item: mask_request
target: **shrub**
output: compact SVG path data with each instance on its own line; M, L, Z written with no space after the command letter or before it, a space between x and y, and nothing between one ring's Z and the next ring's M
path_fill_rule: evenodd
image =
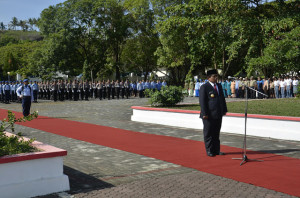
M159 91L151 91L153 90L147 91L147 95L148 93L150 97L150 102L151 106L174 106L178 103L182 101L183 101L184 97L181 87L171 86L165 86Z
M0 129L0 157L5 155L9 155L23 153L34 152L38 150L30 144L35 140L31 139L27 141L23 138L21 133L19 133L15 136L6 136L5 132L9 127L13 133L14 131L15 133L14 126L15 122L21 122L30 121L38 117L38 116L37 112L35 112L31 115L17 119L16 120L15 114L14 114L10 111L8 111L8 118L6 118L1 122Z

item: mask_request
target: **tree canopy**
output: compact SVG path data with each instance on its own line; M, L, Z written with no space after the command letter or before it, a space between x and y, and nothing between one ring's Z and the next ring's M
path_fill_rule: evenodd
M1 32L6 31L6 26L16 30L17 25L24 31L33 30L33 26L37 25L44 40L22 42L10 37L4 37L0 32L0 65L4 73L9 70L27 75L36 75L45 78L50 78L57 71L73 76L83 74L84 78L92 80L113 77L120 80L127 73L133 72L146 78L149 72L162 70L167 71L171 84L183 85L185 79L190 79L196 75L202 74L211 67L220 70L222 76L251 75L269 76L300 71L299 60L300 53L299 48L300 31L299 27L300 17L300 3L292 0L279 0L270 2L258 0L184 0L68 0L63 3L48 7L42 11L39 19L19 20L14 17L9 25L1 24ZM15 48L20 45L20 49Z

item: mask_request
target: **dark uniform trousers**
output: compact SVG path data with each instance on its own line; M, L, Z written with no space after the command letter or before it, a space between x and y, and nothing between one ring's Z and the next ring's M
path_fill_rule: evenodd
M31 100L31 96L23 96L22 101L23 114L24 116L28 116L30 114Z
M98 89L99 95L99 100L102 100L103 90L102 89Z
M112 87L111 91L112 99L116 98L115 97L115 87Z
M35 102L37 102L38 91L37 90L33 90L34 103Z
M5 90L5 103L9 103L10 99L10 90Z
M58 98L57 99L58 95L58 90L53 90L53 100L56 102Z
M88 100L89 94L89 89L87 87L84 91L85 95L85 100Z
M118 100L120 96L120 87L116 87L116 94Z

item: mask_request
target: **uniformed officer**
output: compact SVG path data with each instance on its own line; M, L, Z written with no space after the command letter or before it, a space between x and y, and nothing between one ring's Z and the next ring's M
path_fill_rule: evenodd
M86 81L83 85L84 94L85 98L85 100L88 100L90 89L90 85L88 80L86 80Z
M46 86L46 99L49 100L51 99L51 84L48 80Z
M28 85L28 79L26 79L23 81L24 85L20 86L17 90L17 96L21 99L22 99L23 114L24 116L28 116L30 113L31 102L33 101L33 92L32 88Z
M17 87L15 83L15 81L13 81L11 85L11 101L14 102L16 101L16 97L17 97L16 93L16 89Z
M115 95L115 84L114 80L112 80L111 85L111 91L112 99L114 99Z
M130 93L129 88L129 83L127 79L124 83L125 90L125 94L127 99L129 98L129 91Z
M58 93L59 87L57 83L57 81L53 81L55 82L52 84L52 89L51 89L53 94L53 98L54 102L56 102L58 98L56 97L58 97Z
M84 84L81 80L79 84L79 89L80 99L83 100L84 100L84 85L82 84Z
M5 81L5 85L3 87L4 101L6 104L9 104L11 92L11 87L8 83L8 81Z
M108 100L110 100L111 92L111 85L110 80L107 80L106 84L105 84L107 92L107 96Z
M79 89L78 91L79 87L79 84L77 80L74 80L73 84L71 85L73 85L72 88L73 97L74 101L78 101L79 97Z
M118 100L120 96L120 84L118 80L116 80L115 84L116 94Z
M33 102L37 103L37 99L38 95L39 87L36 80L35 82L34 80L34 82L31 87L32 87L33 93Z
M137 84L137 90L139 93L139 98L142 98L143 96L143 85L141 81L140 80Z
M107 96L106 90L107 92L106 87L106 83L104 79L102 82L103 87L102 88L102 95L103 99L106 99L106 94Z
M96 86L98 94L99 100L102 100L102 92L103 86L101 81L98 81L97 85Z

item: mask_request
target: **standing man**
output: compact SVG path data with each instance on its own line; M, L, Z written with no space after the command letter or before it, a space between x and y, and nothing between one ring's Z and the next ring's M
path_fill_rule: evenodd
M31 102L33 101L33 92L32 88L28 85L28 79L26 79L23 81L24 85L20 86L17 90L17 96L21 99L22 99L23 114L24 116L28 116L30 113Z
M208 157L213 157L217 155L224 155L224 153L220 151L220 142L219 138L222 121L222 117L226 114L227 110L226 102L223 93L222 87L217 81L218 77L217 70L209 70L207 73L208 82L202 85L200 89L200 93L199 100L201 108L200 118L202 118L203 124L203 129L205 146Z
M9 104L11 92L11 87L8 83L8 81L5 81L5 84L2 89L3 89L3 93L5 97L4 100L6 104Z
M39 87L37 83L37 81L34 81L34 85L33 83L31 87L33 91L33 95L34 99L33 99L36 104L37 102L38 95Z

